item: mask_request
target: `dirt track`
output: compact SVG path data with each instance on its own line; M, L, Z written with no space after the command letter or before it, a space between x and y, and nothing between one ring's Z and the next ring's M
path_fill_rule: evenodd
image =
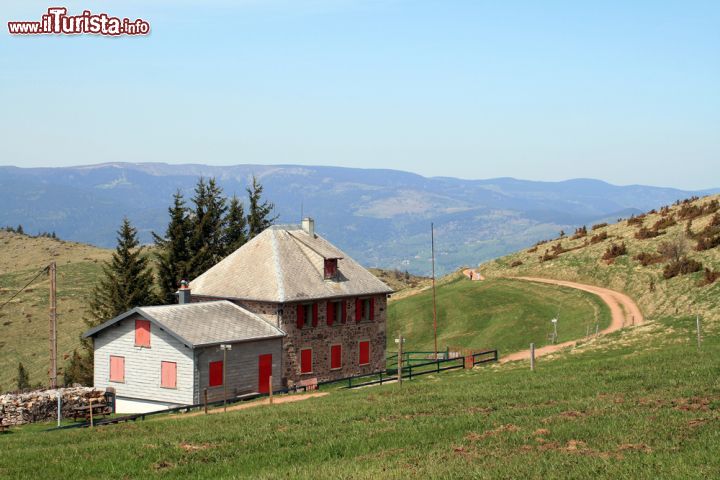
M609 327L599 332L601 334L606 334L620 329L626 326L643 324L644 318L640 310L633 300L625 294L608 289L574 282L533 277L512 277L520 280L564 286L581 290L592 293L600 297L608 306L611 312L611 322ZM535 353L536 357L546 355L567 347L575 346L578 342L574 340L552 345L536 348ZM519 360L529 359L530 351L526 350L510 354L500 359L500 363Z

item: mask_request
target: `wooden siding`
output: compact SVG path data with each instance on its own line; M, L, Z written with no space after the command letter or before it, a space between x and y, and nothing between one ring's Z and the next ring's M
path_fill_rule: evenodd
M102 331L95 337L94 366L94 384L96 388L114 387L119 397L133 398L180 404L193 404L194 378L193 351L153 324L151 328L151 348L135 347L135 319L143 319L138 314L123 320L117 324ZM161 387L161 361L175 362L177 366L177 388L173 389ZM125 381L121 383L109 381L110 355L125 356Z
M228 397L258 391L259 367L259 356L265 354L272 354L273 389L279 389L282 385L282 338L273 339L236 343L232 344L232 350L227 352L227 362L224 366L226 376ZM208 388L208 401L215 401L222 400L224 390L223 386L209 387L209 362L223 361L223 353L218 346L196 349L196 360L199 373L199 388L197 392L197 402L201 403L203 399L203 389Z

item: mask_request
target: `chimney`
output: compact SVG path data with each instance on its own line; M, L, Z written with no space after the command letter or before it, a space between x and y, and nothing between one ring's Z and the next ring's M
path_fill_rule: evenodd
M191 290L187 281L188 280L182 280L179 289L176 293L178 297L178 304L187 304L191 303Z
M314 238L315 236L315 224L314 219L310 218L311 217L307 217L302 220L302 229L309 235Z

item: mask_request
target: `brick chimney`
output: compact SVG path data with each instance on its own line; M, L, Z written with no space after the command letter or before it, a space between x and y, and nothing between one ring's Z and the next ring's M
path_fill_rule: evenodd
M309 235L314 238L315 236L315 224L314 219L310 218L311 217L307 217L302 220L302 229Z
M175 293L178 297L178 304L187 304L191 303L191 290L187 281L182 279L179 290Z

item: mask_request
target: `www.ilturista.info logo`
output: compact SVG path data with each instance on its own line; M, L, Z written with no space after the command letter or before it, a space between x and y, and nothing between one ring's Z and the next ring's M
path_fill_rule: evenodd
M80 15L72 16L67 15L67 7L52 7L47 9L47 14L43 15L40 21L14 21L8 22L9 34L22 35L55 34L90 34L116 36L123 35L147 35L150 31L150 26L148 22L142 19L131 20L127 18L121 18L110 16L104 13L94 14L87 10Z

